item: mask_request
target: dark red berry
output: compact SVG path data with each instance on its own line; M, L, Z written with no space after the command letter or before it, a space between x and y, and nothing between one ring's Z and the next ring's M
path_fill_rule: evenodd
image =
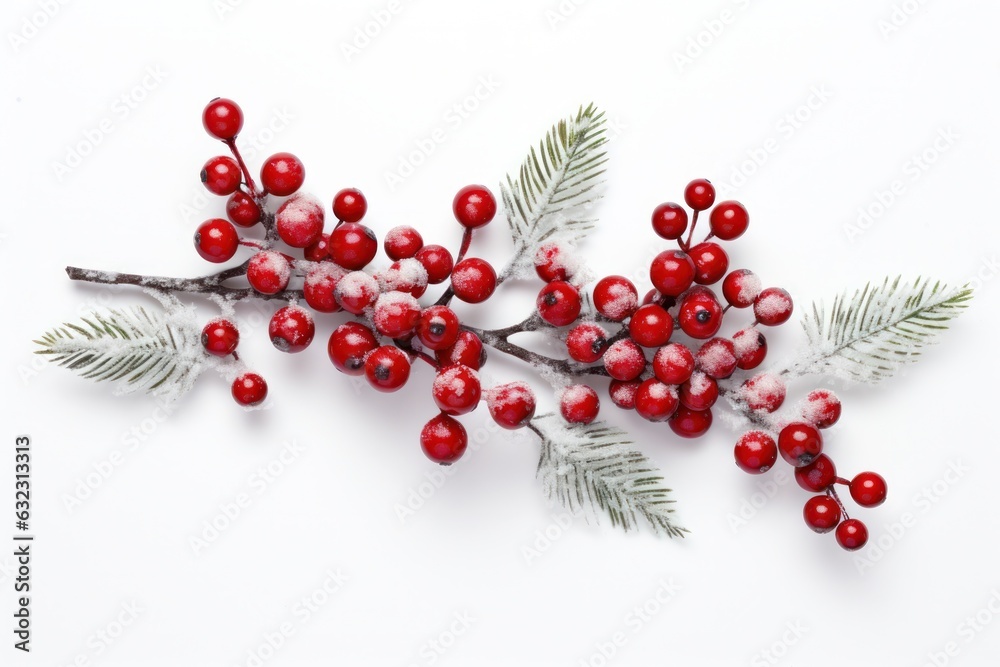
M344 269L330 262L326 262L315 265L311 268L306 276L303 287L303 292L306 303L317 312L330 313L338 311L340 307L336 300L335 293L338 282L346 273Z
M684 194L685 201L689 207L696 211L700 211L705 210L711 207L715 200L716 192L714 186L706 179L695 179L686 186Z
M213 355L223 357L233 353L239 342L239 332L235 324L226 318L215 318L207 323L202 330L201 339L202 344L206 351Z
M241 375L235 379L232 385L232 395L236 402L244 406L254 406L258 405L264 401L267 395L267 384L263 378L258 374L248 372Z
M611 380L609 387L609 392L612 402L618 407L622 409L631 410L635 408L636 394L642 382L637 380L629 381Z
M409 378L411 364L408 355L397 347L390 345L383 345L369 353L365 361L364 371L369 384L378 391L387 392L394 392L401 388Z
M737 360L737 367L744 370L750 370L760 365L766 356L767 350L766 338L754 326L741 330L734 334L732 339Z
M556 243L546 243L539 248L534 257L534 264L537 275L545 282L560 281L568 281L573 277L576 267L576 258L563 246Z
M576 288L564 281L553 281L545 285L540 291L536 301L536 306L541 319L551 325L557 327L567 326L572 323L579 317L582 306L580 295Z
M420 314L417 326L417 336L423 346L428 349L434 351L446 349L456 343L460 333L460 322L458 317L452 309L443 305L435 305L423 310Z
M682 299L678 313L678 324L682 331L693 338L700 339L708 339L715 335L721 327L723 320L723 308L713 292L706 288L696 288L687 293Z
M453 213L460 224L468 229L480 228L490 222L496 214L497 206L494 196L484 185L469 185L462 188L456 195L453 201Z
M432 386L432 395L439 409L446 414L455 415L467 414L477 407L481 397L481 386L477 372L465 365L454 365L443 369L437 374Z
M863 548L868 540L868 530L864 523L856 519L849 519L844 521L837 527L836 534L836 538L841 547L849 551L854 551Z
M394 261L399 260L413 258L423 246L423 238L415 228L405 225L401 225L390 229L385 236L384 247L387 256Z
M358 223L344 223L336 227L330 234L329 253L334 262L350 270L360 270L369 264L377 254L378 242L374 232L366 226Z
M450 277L453 267L453 258L450 252L442 246L433 244L424 246L416 253L415 257L424 267L427 271L429 284L440 284Z
M420 440L423 451L431 460L443 465L450 465L459 459L467 448L468 438L465 428L451 416L442 413L429 421L423 428L420 435Z
M435 357L439 364L443 367L455 364L461 364L477 370L485 363L486 352L480 339L472 332L462 330L454 344L444 349L436 351Z
M642 350L636 343L629 339L624 339L615 342L606 350L603 359L605 367L610 377L618 380L627 381L637 379L646 367L646 359Z
M253 199L241 190L237 190L230 197L227 202L226 211L229 218L233 223L242 227L251 227L257 224L261 218L261 210Z
M357 315L364 313L366 309L373 306L380 292L377 280L370 275L362 271L352 271L340 279L337 284L334 293L337 303L347 312Z
M818 389L810 392L807 396L802 411L803 419L821 429L830 427L839 420L842 408L839 398L831 391L824 389Z
M485 260L478 258L466 258L459 262L454 268L451 275L451 286L456 297L462 301L469 303L480 303L488 299L496 289L497 283L497 275L492 266Z
M277 211L275 218L277 231L280 238L291 247L298 248L305 248L321 239L325 216L322 204L318 199L310 195L300 193L291 197L282 204Z
M491 415L498 425L507 429L515 429L520 428L527 424L535 414L536 406L536 401L534 393L530 386L523 382L513 382L495 387L485 392L485 398Z
M302 186L305 176L304 166L298 158L290 153L281 152L268 157L261 169L261 181L266 191L276 196L287 196L293 194Z
M688 225L688 215L685 209L678 204L672 202L668 202L658 206L652 213L652 226L657 235L668 240L675 240L680 238L686 230Z
M679 385L690 378L695 368L695 360L689 348L679 343L671 343L662 347L655 353L652 364L654 374L660 381L670 385Z
M887 487L885 479L879 474L872 472L861 472L851 480L850 491L852 498L863 507L875 507L882 504L885 500L887 495Z
M834 499L826 495L818 495L810 498L806 501L803 512L805 522L812 530L818 533L827 533L837 527L841 518L841 509Z
M759 323L768 326L776 326L785 322L790 318L793 308L792 300L788 292L780 288L771 287L761 291L754 301L753 308L754 315Z
M725 278L722 286L723 296L730 305L737 308L743 308L751 306L761 290L761 285L759 277L749 269L738 269L729 273Z
M360 190L353 188L345 188L336 193L333 202L333 211L336 218L340 221L351 223L359 222L363 218L367 211L367 203L366 199Z
M713 242L703 242L690 248L688 253L695 265L695 270L694 282L703 285L715 284L724 277L729 265L728 256L721 246Z
M200 175L201 181L209 192L221 196L229 196L237 191L242 181L242 173L237 162L233 158L226 156L218 156L209 159L202 168Z
M282 291L287 287L291 274L291 265L288 259L281 253L269 250L256 253L250 260L247 271L247 279L253 289L262 294L272 295Z
M647 304L638 308L632 316L629 322L629 335L635 342L644 347L660 347L669 341L673 331L674 323L673 319L664 308L656 304Z
M668 423L675 434L687 438L695 438L703 436L711 427L713 417L711 409L696 411L680 405L669 419Z
M638 292L634 284L623 276L612 275L599 280L594 288L593 296L594 306L601 315L613 321L620 322L632 315L638 306Z
M779 451L783 459L794 467L802 467L810 464L822 453L823 445L822 437L817 429L811 425L804 422L792 422L780 430L778 441Z
M745 472L752 474L761 474L768 471L775 464L778 455L777 446L773 438L765 432L760 430L752 430L743 434L738 440L734 449L735 460L738 467Z
M567 386L561 393L559 398L561 415L568 423L590 424L595 420L599 412L600 403L597 393L591 387L581 384Z
M665 384L654 378L650 378L641 383L635 395L635 411L645 419L656 422L668 420L678 407L679 403L676 387Z
M699 371L695 371L687 381L680 385L679 397L681 404L690 409L698 411L711 408L717 400L719 395L719 389L716 380Z
M208 103L203 112L203 124L205 129L211 136L224 141L234 139L242 129L243 123L243 113L239 106L231 100L224 98L216 98Z
M314 262L319 262L330 259L329 252L329 242L330 238L329 234L321 234L319 238L313 243L304 248L303 253L304 259Z
M348 322L337 327L331 335L328 344L328 354L335 367L340 371L349 375L356 376L364 374L366 356L378 347L377 339L373 331L368 327L356 322Z
M233 224L226 220L219 218L214 218L204 222L198 227L194 236L194 242L196 250L203 259L215 263L226 262L234 256L239 246L239 236Z
M737 362L733 344L730 340L722 338L713 338L702 345L695 356L697 367L711 377L717 379L723 379L729 377L735 371Z
M668 250L660 253L652 261L650 268L650 277L653 287L660 293L667 296L676 297L688 290L693 283L696 271L695 264L687 253L680 250Z
M817 492L825 492L836 480L836 467L831 459L826 454L820 454L813 462L806 466L795 468L795 478L800 487L808 491Z
M722 240L731 240L740 236L746 231L749 221L748 211L738 201L721 201L712 211L710 217L710 227L714 236Z
M581 323L569 331L566 338L567 351L571 359L583 363L592 363L600 359L607 347L607 332L601 327L594 323Z
M290 305L281 308L273 314L269 324L269 336L273 345L280 351L291 353L301 352L311 343L315 334L315 326L312 316L308 310L296 305Z

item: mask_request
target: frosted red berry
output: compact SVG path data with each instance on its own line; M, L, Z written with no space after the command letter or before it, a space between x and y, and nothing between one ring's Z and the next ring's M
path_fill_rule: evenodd
M459 415L469 413L477 407L481 397L481 386L477 372L465 365L454 365L443 369L437 373L432 386L432 393L435 403L442 412L452 415Z
M525 426L534 416L536 408L536 401L534 393L528 384L522 382L512 382L489 389L484 394L489 411L495 422L502 427L508 429L516 429Z
M481 185L468 185L459 190L453 201L453 212L458 222L464 227L471 229L482 227L491 221L496 214L497 206L496 200L488 188Z
M657 255L652 261L650 267L650 279L654 288L661 294L668 296L675 297L680 295L690 288L694 280L696 269L694 263L688 254L680 250L666 250Z
M624 276L612 275L600 279L594 287L593 298L594 306L601 315L613 321L620 322L632 315L638 306L638 292L634 284Z
M435 357L439 364L443 367L455 364L461 364L478 371L486 360L486 353L482 342L476 334L463 330L459 334L454 344L449 347L436 351Z
M348 322L337 327L331 335L328 344L328 354L335 367L341 372L349 375L356 376L364 374L366 356L378 346L377 338L371 329L357 322Z
M806 501L803 511L803 516L806 523L814 532L821 533L829 532L839 525L841 517L841 509L834 499L826 495L818 495L810 498Z
M338 225L330 234L329 253L334 262L349 270L361 270L375 258L378 248L378 241L373 231L365 225L351 222Z
M719 244L709 241L695 245L687 251L695 266L694 282L702 285L712 285L723 279L729 266L729 259L727 253Z
M340 279L337 283L334 293L337 304L347 312L357 315L364 313L366 309L373 306L380 292L377 280L372 276L362 271L352 271Z
M208 160L204 165L200 173L201 181L208 191L219 196L228 196L236 192L242 181L242 173L237 162L233 158L226 156L216 156Z
M534 258L534 266L537 274L544 282L561 281L566 281L572 278L574 274L575 263L574 258L568 249L558 243L546 243L539 247Z
M657 206L652 215L652 225L656 234L662 238L669 240L675 240L680 238L686 230L688 225L688 215L685 209L676 203L668 202Z
M730 340L722 338L713 338L702 345L695 356L696 366L710 377L717 379L723 379L729 377L735 371L737 361L734 346Z
M290 305L281 308L275 312L270 321L268 331L270 339L275 348L281 351L291 353L301 352L311 343L315 334L315 325L311 313L306 309L296 305Z
M249 261L247 272L247 279L253 289L259 293L269 295L276 294L286 289L291 275L291 265L288 259L281 253L269 250L256 253Z
M840 400L832 391L824 389L818 389L810 392L807 396L802 411L803 419L821 429L830 427L839 420L842 409Z
M236 225L247 228L254 226L261 220L261 210L252 197L240 190L238 190L231 195L227 201L226 210L228 218Z
M822 492L829 488L837 479L835 463L827 455L821 454L811 463L802 467L795 468L794 475L799 486L808 491L817 492Z
M612 401L616 406L622 409L631 410L635 408L636 394L642 382L636 380L628 381L612 380L609 385L609 394Z
M760 365L766 356L767 352L767 342L763 334L753 327L740 330L734 334L732 339L737 360L737 367L744 370L750 370Z
M645 419L656 422L668 420L677 409L679 402L676 387L665 384L654 378L649 378L641 383L636 392L634 399L634 404L636 412Z
M615 379L625 381L633 380L639 377L646 365L646 359L642 350L636 343L629 339L623 339L611 344L605 352L603 358L605 368L609 376Z
M491 264L485 260L478 258L466 258L456 264L451 275L451 286L456 298L468 303L480 303L488 299L496 289L497 283L497 275Z
M580 295L577 289L565 281L553 281L545 285L540 291L536 300L536 307L540 317L549 324L556 327L566 326L573 323L579 317L582 306Z
M372 320L376 330L383 335L394 339L405 338L413 333L419 320L421 311L419 302L410 294L404 292L392 291L380 295L375 302L372 315Z
M599 412L600 402L596 391L587 385L575 384L567 387L563 390L559 398L561 416L569 423L588 424L595 420Z
M418 298L425 292L428 285L427 273L422 264L417 259L409 258L396 261L386 270L376 277L383 292L392 291L399 291L408 293Z
M822 437L817 429L811 425L804 422L792 422L780 430L778 441L779 451L783 459L794 467L802 467L810 464L822 453L823 445Z
M760 278L753 272L747 269L738 269L729 273L723 281L722 290L724 299L735 308L745 308L751 306L761 290Z
M239 245L239 236L233 224L227 220L219 218L215 218L203 222L197 229L194 235L194 242L196 250L203 259L215 263L221 263L230 260L235 254Z
M218 139L225 141L234 139L242 128L244 120L242 111L238 105L230 99L222 98L215 98L208 103L203 112L203 126L210 135Z
M460 422L448 415L442 413L429 421L423 428L420 435L420 440L423 451L432 461L444 465L450 465L459 459L466 450L468 442L467 432Z
M423 239L419 232L411 226L405 225L400 225L389 230L386 234L383 246L387 256L393 260L412 259L423 246Z
M438 245L433 244L424 246L416 253L415 258L423 265L427 272L429 284L439 284L445 281L450 277L453 267L453 258L450 252L445 247Z
M259 374L247 372L242 374L233 381L231 389L232 396L240 405L247 406L255 406L261 404L266 398L268 389L267 384L263 378Z
M340 221L350 223L355 223L360 221L365 215L367 211L367 200L361 191L355 188L345 188L337 192L334 198L332 206L335 218Z
M781 288L771 287L761 291L754 301L753 308L754 315L759 323L768 326L776 326L785 322L790 318L793 308L792 300L788 292Z
M868 530L864 523L856 519L849 519L842 522L836 529L836 538L841 547L849 551L854 551L863 548L868 540Z
M594 323L581 323L569 331L566 338L567 351L571 359L583 363L592 363L601 358L608 345L607 339L608 333L600 326Z
M654 355L652 366L655 375L662 383L673 385L679 385L689 379L695 369L695 359L689 348L679 343L671 343L660 348Z
M456 343L460 333L460 322L458 317L452 309L443 305L435 305L421 311L417 325L417 336L423 346L428 349L434 351L446 349Z
M330 238L329 234L321 234L317 240L303 249L303 258L309 261L315 262L319 262L330 259L329 252L329 242Z
M629 324L629 335L639 345L645 347L659 347L666 344L670 339L673 332L674 324L673 319L665 309L656 304L647 304L638 308L631 317Z
M364 371L366 378L371 386L381 392L393 392L399 390L409 378L411 365L407 354L394 345L383 345L370 352L365 361Z
M719 393L718 382L701 371L695 371L687 381L680 385L679 396L681 404L692 410L706 410L712 407L718 399Z
M734 455L737 466L742 470L751 474L761 474L771 469L775 463L778 455L777 446L773 438L766 432L759 430L752 430L746 432L738 439L734 449Z
M745 381L739 392L739 396L751 410L762 411L768 413L773 413L781 406L785 399L786 393L785 381L780 376L770 373L760 373Z
M278 208L275 218L278 235L288 245L295 248L305 248L321 239L325 216L321 202L313 196L299 193L289 198Z
M713 420L712 409L700 411L692 410L680 404L668 421L671 430L679 436L687 438L695 438L703 436L710 428Z
M872 472L861 472L850 481L850 492L853 499L863 507L875 507L882 504L885 500L887 495L887 487L885 479L876 473Z
M305 168L301 161L291 153L281 152L273 155L266 159L261 169L261 181L266 191L274 196L287 196L293 194L302 186L305 176Z
M239 331L233 322L225 318L215 318L207 323L203 328L201 335L201 342L206 351L213 355L223 357L232 354L238 346L239 340Z
M682 331L693 338L700 339L708 339L715 335L721 327L723 320L723 308L713 292L706 288L698 288L689 292L682 298L678 312L678 324Z
M700 211L705 210L711 207L715 200L716 193L715 188L707 179L695 179L686 186L684 194L685 201L689 207L696 211Z
M710 225L713 235L722 240L732 240L742 235L748 227L749 221L749 214L743 205L736 201L729 200L721 202L713 209L710 215Z
M335 293L337 283L346 273L344 269L330 262L324 262L316 265L309 269L303 284L303 292L306 303L315 311L325 313L330 313L338 311L340 307L336 300Z

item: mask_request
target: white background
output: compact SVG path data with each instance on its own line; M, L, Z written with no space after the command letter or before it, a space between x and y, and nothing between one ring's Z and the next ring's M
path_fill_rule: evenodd
M994 665L1000 645L1000 593L994 389L981 380L995 370L998 134L998 8L983 2L579 2L401 2L336 3L284 2L54 3L13 0L3 4L0 172L7 212L0 221L0 265L8 297L3 324L2 536L12 533L13 438L25 432L34 439L33 652L27 657L12 649L12 548L0 548L1 664L206 665L280 665L376 664L381 665L898 665ZM379 395L337 374L326 359L325 340L341 315L321 319L316 344L294 359L274 351L264 333L270 307L241 309L243 355L271 382L271 409L246 414L232 402L226 382L212 374L167 411L147 396L113 397L111 389L37 363L30 340L91 308L150 302L137 291L90 288L65 279L66 264L168 275L198 275L211 269L191 251L191 232L202 219L222 214L222 201L203 197L197 171L221 147L200 128L203 104L218 94L238 99L247 117L243 139L267 144L247 156L254 166L270 152L293 150L308 167L306 188L328 201L340 187L359 186L371 201L368 221L380 235L396 223L417 225L430 243L458 244L450 197L466 183L496 184L555 120L594 100L614 127L600 228L582 248L597 271L639 275L659 242L648 227L649 212L695 177L709 177L751 210L751 231L729 246L732 261L791 291L799 306L892 274L980 284L975 304L921 363L877 388L843 388L844 416L826 439L843 475L874 469L889 479L889 501L862 513L877 546L852 555L804 527L800 511L807 494L789 482L769 487L734 468L731 451L736 433L721 423L702 441L680 442L665 428L605 409L664 470L689 538L671 541L575 521L561 528L534 478L537 442L493 433L484 408L464 419L478 447L430 494L428 480L441 470L420 452L416 435L433 411L425 368L398 395ZM494 307L464 310L470 322L504 325L527 314L535 285ZM251 503L198 553L190 543L243 492ZM400 185L386 180L439 127L445 138ZM511 248L500 218L473 247L499 264ZM795 323L770 339L777 359L803 341ZM492 358L486 373L499 380L531 377L529 370ZM265 644L285 623L293 632L275 653ZM261 490L257 470L270 464L282 472ZM334 594L321 592L329 571L347 579ZM89 153L65 174L56 167L74 151ZM291 440L302 450L286 464L273 463ZM429 496L412 516L397 513L422 491ZM853 233L861 207L880 213ZM324 602L306 616L299 600L310 595ZM878 201L896 180L898 193L884 210ZM454 104L476 107L457 123ZM821 381L795 386L790 401Z

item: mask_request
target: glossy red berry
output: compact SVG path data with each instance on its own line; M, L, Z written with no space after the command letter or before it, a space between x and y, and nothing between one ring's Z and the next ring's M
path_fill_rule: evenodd
M830 427L839 420L842 409L840 400L832 391L824 389L818 389L810 392L807 396L802 411L803 419L821 429Z
M824 492L837 480L836 467L831 459L826 454L820 454L811 464L794 469L795 478L800 487L808 491L817 492Z
M443 369L437 374L432 386L432 394L436 404L445 414L458 415L469 413L477 407L481 397L481 386L477 372L464 365L454 365Z
M322 204L319 200L311 195L299 193L289 198L278 208L275 218L278 235L288 245L295 248L305 248L321 239L325 216Z
M636 395L642 382L637 380L629 381L612 380L609 385L609 394L613 403L618 407L622 409L631 410L635 408Z
M836 529L836 538L841 547L849 551L854 551L863 548L868 540L868 530L864 523L856 519L849 519L842 522Z
M788 292L780 288L771 287L762 290L754 301L753 308L754 315L759 323L768 326L776 326L785 322L790 318L793 308L792 300Z
M408 355L397 347L390 345L383 345L370 352L366 358L364 370L366 378L371 386L381 392L394 392L401 388L409 378L411 365Z
M696 269L695 264L688 254L680 250L666 250L657 255L652 261L650 268L650 279L654 288L662 295L677 297L690 288L694 280Z
M315 327L312 315L308 310L296 305L290 305L281 308L275 312L270 321L268 331L272 344L279 350L283 352L294 353L300 352L310 345L315 334Z
M672 202L668 202L655 207L652 216L652 225L656 234L662 238L669 240L675 240L680 238L686 230L688 225L688 215L685 209L678 204Z
M885 500L887 495L887 487L885 479L879 474L872 472L862 472L855 476L850 482L850 492L853 499L862 507L875 507L882 504Z
M226 156L218 156L209 159L204 165L200 173L201 181L208 191L219 196L229 196L237 191L242 181L242 173L237 162L233 158Z
M372 317L373 324L379 333L393 339L397 339L407 337L413 333L420 318L420 304L412 295L404 292L394 291L380 294L375 302Z
M467 433L462 424L450 416L442 413L429 421L423 428L420 435L420 440L423 451L432 461L444 465L450 465L459 459L467 448L468 438Z
M754 326L741 330L734 334L732 339L737 360L737 367L744 370L750 370L760 365L766 356L767 350L766 338Z
M333 208L334 216L340 221L348 223L354 223L358 222L363 218L367 211L367 203L366 199L361 191L355 188L345 188L337 192L333 201Z
M481 185L468 185L459 190L453 201L453 213L460 224L468 229L480 228L490 222L496 214L497 208L496 200L488 188Z
M357 376L364 374L366 356L378 347L378 341L373 331L368 327L356 322L348 322L337 327L331 335L328 344L328 354L333 364L339 371L348 375Z
M325 262L313 266L308 272L304 281L303 292L306 303L315 311L325 313L330 313L338 311L340 307L336 300L335 293L337 283L346 273L344 269L330 262Z
M709 409L715 404L719 395L719 389L716 380L708 376L701 371L695 371L687 381L680 385L679 397L681 404L692 410L700 411Z
M665 345L670 339L673 332L674 324L673 319L665 309L656 304L647 304L638 308L632 316L629 322L629 335L635 342L644 347L659 347Z
M567 386L559 396L560 412L564 419L570 423L589 424L595 420L599 412L600 403L597 393L591 387L581 384Z
M205 129L211 136L224 141L234 139L242 129L243 123L243 113L239 106L231 100L224 98L215 98L208 103L203 112L203 124Z
M697 288L687 293L682 299L678 313L678 324L682 331L693 338L700 339L708 339L715 335L721 327L723 320L723 308L713 292L706 288Z
M215 263L226 262L234 256L239 246L239 236L233 224L226 220L219 218L214 218L204 222L198 227L194 236L194 242L196 250L203 259Z
M817 429L811 425L804 422L792 422L780 430L778 441L779 451L783 459L794 467L802 467L810 464L822 453L823 445L822 437Z
M613 321L620 322L632 315L638 306L638 292L634 284L624 276L612 275L600 279L594 287L593 297L594 305L598 312L605 317Z
M646 367L646 359L642 350L636 343L629 339L622 339L609 346L603 357L604 364L609 376L617 380L628 381L638 378Z
M384 240L384 249L388 257L393 260L412 259L423 246L423 239L419 232L411 226L401 225L388 230Z
M287 196L293 194L302 186L305 176L305 169L303 164L296 156L286 152L279 152L266 159L261 169L261 181L266 191L274 196Z
M745 472L752 474L761 474L771 469L775 463L778 455L777 446L773 438L765 432L760 430L752 430L745 433L738 439L734 449L735 460L738 467Z
M818 533L827 533L837 527L840 522L841 516L840 508L834 499L826 495L818 495L810 498L806 501L803 512L803 516L806 523L812 530Z
M641 383L634 397L634 403L636 412L645 419L656 422L668 420L678 408L679 402L676 387L665 384L654 378L650 378Z
M695 367L695 360L689 348L679 343L671 343L662 347L655 353L652 364L654 374L661 382L671 385L679 385L691 378Z
M253 199L241 190L237 190L230 197L227 202L226 210L228 218L236 225L247 228L255 225L261 220L261 210Z
M566 338L567 351L571 359L583 363L592 363L600 359L607 347L607 331L595 323L581 323L569 331Z
M435 357L439 364L444 367L456 364L464 365L476 370L480 369L486 358L486 351L479 337L472 332L462 330L454 344L444 349L436 351Z
M313 243L307 246L303 250L303 255L304 259L314 262L319 262L330 259L329 252L329 242L330 238L329 234L321 234L319 238Z
M450 252L442 246L433 244L424 246L416 253L415 257L424 267L427 271L429 284L440 284L450 277L453 267L453 258Z
M497 283L497 275L492 266L485 260L478 258L466 258L456 264L451 275L451 287L457 299L469 303L480 303L488 299L496 289Z
M680 404L668 422L672 431L679 436L687 438L695 438L703 436L710 429L713 418L711 409L700 411L692 410Z
M202 344L206 351L213 355L223 357L233 353L239 344L239 332L235 324L226 318L215 318L207 323L202 330L201 339Z
M502 427L508 429L516 429L525 426L534 416L536 408L536 401L534 393L530 386L523 382L513 382L495 387L485 392L485 397L489 411L495 422Z
M362 271L352 271L340 279L337 283L334 293L336 301L345 311L357 315L364 313L366 309L373 306L380 293L378 282L374 277Z
M534 257L534 264L537 275L545 282L560 281L567 281L572 278L577 268L578 261L566 247L556 243L546 243L539 248Z
M715 200L716 192L714 186L706 179L695 179L686 186L684 194L685 201L689 207L696 211L700 211L705 210L711 207Z
M360 270L369 264L377 254L378 242L374 232L366 226L358 223L344 223L337 226L330 234L329 253L334 262L349 270Z
M695 265L694 283L705 285L713 285L724 278L729 265L728 255L719 244L712 242L703 242L690 248L688 253Z
M411 258L396 261L385 271L379 274L377 278L382 292L395 291L405 292L419 298L426 290L428 283L426 270L418 260Z
M784 380L779 376L772 373L760 373L745 381L739 390L739 396L751 410L773 413L781 406L785 399L786 393L786 386Z
M536 306L540 317L549 324L556 327L566 326L573 323L579 317L582 306L580 295L576 288L564 281L553 281L545 285L540 291L536 300Z
M261 404L266 398L268 389L267 384L263 378L259 374L247 372L241 375L235 379L232 385L232 395L236 402L244 406L255 406Z
M425 348L435 351L446 349L455 344L460 334L460 322L458 317L452 309L443 305L435 305L421 311L417 325L417 337Z
M710 227L714 236L722 240L732 240L742 235L748 227L749 221L748 213L744 206L736 201L729 200L721 202L712 210L710 217Z
M250 260L247 270L247 279L253 289L259 293L268 295L275 294L286 289L291 276L291 265L288 259L281 253L269 250L256 253Z
M713 338L702 345L695 356L696 366L710 377L718 380L729 377L735 371L737 361L733 344L730 340L722 338Z
M729 304L737 308L743 308L751 306L762 289L759 277L749 269L738 269L729 273L723 281L722 290L724 297Z

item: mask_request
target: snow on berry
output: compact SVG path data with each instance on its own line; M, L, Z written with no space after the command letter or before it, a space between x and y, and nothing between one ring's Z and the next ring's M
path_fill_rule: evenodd
M631 315L638 308L638 292L634 284L625 277L613 275L601 279L594 287L594 304L600 314L614 321L622 321Z
M758 367L765 357L767 352L766 338L754 327L748 327L737 332L733 335L732 340L737 361L737 367L744 370L749 370Z
M713 338L705 343L696 354L696 361L697 367L711 377L717 379L728 378L735 370L737 361L734 351L734 346L731 341L721 338Z
M391 338L402 338L414 331L420 316L420 306L416 298L405 292L393 291L379 295L375 303L373 313L373 323L378 332Z
M695 367L695 360L689 348L679 343L671 343L658 349L653 358L653 370L656 377L662 382L667 384L678 385L686 381L691 377Z
M287 286L290 280L292 267L286 256L276 251L267 250L256 253L250 260L247 271L247 278L252 287L259 293L270 295L283 291Z
M807 396L801 410L801 414L804 420L814 425L818 428L828 428L839 420L842 408L840 400L832 391L824 389L818 389L810 392Z
M478 372L464 365L458 364L442 369L436 376L432 386L432 394L436 404L445 414L456 415L465 414L472 411L477 407L481 397L481 387Z
M308 347L312 341L315 333L315 327L312 315L308 310L296 305L288 305L275 312L269 323L269 336L274 346L283 352L294 353L300 352Z
M688 381L680 385L680 403L691 410L705 410L711 408L717 400L719 395L719 389L716 381L701 371L694 371Z
M506 429L517 429L528 423L535 414L536 406L535 394L527 383L518 381L497 386L486 391L484 396L490 413L497 424Z
M780 288L771 287L761 291L754 301L753 307L754 315L760 323L769 326L774 326L782 324L790 318L793 308L793 302L788 292Z
M780 376L769 373L761 373L744 382L738 394L751 410L758 410L771 413L777 410L784 401L786 394L786 386L784 381Z
M571 281L577 274L581 266L581 260L571 247L565 244L550 242L539 247L534 256L534 264L537 275L545 282L560 281Z
M309 194L300 193L291 197L280 206L275 217L277 230L281 239L290 246L297 248L304 248L318 241L322 234L325 215L323 205L318 198Z
M382 291L400 291L409 293L418 298L425 292L428 284L428 274L426 268L417 259L409 258L396 261L386 270L379 274L377 278Z
M566 338L567 351L571 359L583 363L592 363L601 358L607 346L608 331L594 323L586 322L578 325L569 331Z
M419 232L411 226L401 225L388 230L384 239L384 248L387 255L393 261L413 258L423 246L423 239Z
M310 268L304 281L303 289L304 297L308 305L318 312L330 313L340 309L335 297L335 292L338 282L348 273L343 268L331 262L324 262L317 264Z
M612 401L618 408L629 410L634 409L637 391L642 383L636 380L629 381L611 380L609 387L609 393Z
M723 281L722 291L726 301L734 307L741 308L749 307L761 292L762 286L760 278L753 272L747 269L738 269L729 273Z
M640 347L630 339L624 339L615 342L607 349L603 357L605 368L611 377L618 380L627 381L636 379L645 368L646 358Z
M375 278L363 271L352 271L339 280L336 286L335 295L338 304L345 310L356 315L363 313L365 309L372 305L379 294L379 287Z
M581 384L574 384L564 388L559 395L560 411L564 419L569 423L584 424L590 424L595 420L599 412L599 399L595 390L587 385Z

